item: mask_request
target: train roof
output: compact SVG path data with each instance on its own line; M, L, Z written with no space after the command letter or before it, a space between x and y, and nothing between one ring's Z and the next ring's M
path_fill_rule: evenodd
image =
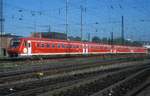
M27 38L21 38L19 39L30 40L44 40L49 41L50 40L58 42L69 42L78 43L82 43L80 42L82 41L75 41L65 40L55 39L41 38L29 37L25 37ZM111 45L109 44L100 43L88 42L82 42L83 43L97 44L107 45Z
M69 40L65 40L55 39L41 38L31 37L24 37L26 38L21 38L19 39L30 40L41 40L42 41L43 40L48 41L53 40L51 41L63 42L67 42ZM80 43L80 41L70 41L73 42Z

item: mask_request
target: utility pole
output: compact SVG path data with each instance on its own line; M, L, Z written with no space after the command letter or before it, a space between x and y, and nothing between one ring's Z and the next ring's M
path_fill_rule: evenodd
M81 22L80 20L81 26L80 30L81 34L81 42L83 38L83 6L82 5L80 6L81 10L81 18L80 16L81 20L80 18Z
M2 50L2 37L4 30L4 23L3 10L3 0L0 0L0 39L1 37L0 42L0 56L4 55L1 53L3 53Z
M35 34L37 30L37 25L35 20L34 22L34 30Z
M66 0L66 39L68 39L68 0Z
M113 47L113 40L114 42L113 38L114 40L113 32L111 32L111 38L110 42Z
M88 40L90 43L90 33L88 33Z
M124 45L124 16L122 16L121 25L121 31L122 29L121 33L122 45Z
M51 25L49 25L49 30L47 31L51 32Z
M111 48L111 52L113 52L114 44L114 39L113 32L110 32L111 37L110 40Z

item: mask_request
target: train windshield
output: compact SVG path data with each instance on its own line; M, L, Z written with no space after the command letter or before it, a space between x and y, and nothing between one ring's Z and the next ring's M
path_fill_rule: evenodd
M11 41L11 45L10 46L15 48L19 46L20 42L20 40L18 39L12 39Z

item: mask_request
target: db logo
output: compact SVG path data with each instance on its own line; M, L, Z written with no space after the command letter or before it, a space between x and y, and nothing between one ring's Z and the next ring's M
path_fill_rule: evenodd
M23 51L25 53L27 53L27 48L24 48Z

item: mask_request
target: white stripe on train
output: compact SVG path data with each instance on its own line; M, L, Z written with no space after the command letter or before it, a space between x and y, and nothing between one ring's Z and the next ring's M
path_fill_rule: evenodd
M132 52L113 52L115 53L109 52L90 52L86 53L78 52L73 52L71 53L33 53L29 55L27 54L19 54L19 56L25 56L38 55L59 55L72 54L106 54L113 53L111 54L121 53L119 54L123 53L127 53L125 54L130 53ZM144 52L134 52L131 54L140 53L146 53Z

